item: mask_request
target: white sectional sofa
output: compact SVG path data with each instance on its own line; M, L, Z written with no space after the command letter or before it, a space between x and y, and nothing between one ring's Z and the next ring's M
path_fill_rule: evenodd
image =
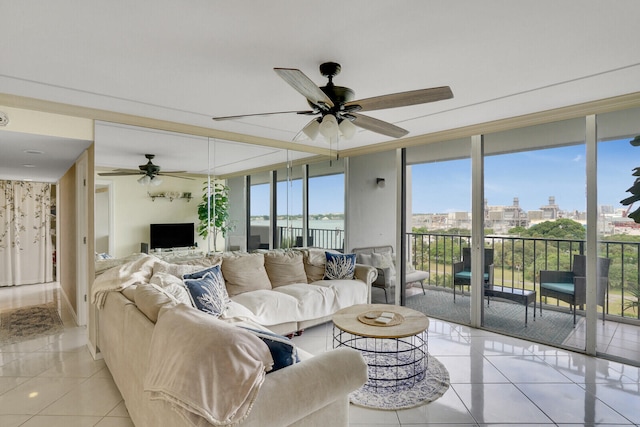
M96 278L92 291L92 299L98 308L98 347L122 395L135 426L191 426L228 425L251 426L348 426L348 394L366 382L367 368L360 354L346 349L333 350L313 357L296 348L300 362L269 373L270 365L256 371L254 364L275 355L263 355L265 346L244 328L288 334L329 320L334 312L346 306L367 302L369 287L377 275L373 267L356 265L354 279L332 280L316 280L323 270L322 250L304 250L296 252L273 251L257 254L228 254L187 261L183 264L165 262L151 256L144 256L106 271ZM219 263L230 299L223 314L216 318L197 309L184 299L184 289L177 289L178 275L208 268ZM237 369L238 364L245 370L229 376L234 379L249 371L252 375L249 384L255 384L250 391L242 390L248 382L243 380L234 388L227 379L208 378L215 372ZM229 397L243 397L242 404L229 408ZM180 371L197 377L185 384L189 375L177 375ZM236 363L235 359L250 359L246 364ZM164 377L159 385L150 378ZM230 330L232 335L220 334Z

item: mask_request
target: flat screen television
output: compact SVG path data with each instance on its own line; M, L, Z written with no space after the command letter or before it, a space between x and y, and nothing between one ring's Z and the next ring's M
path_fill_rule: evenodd
M150 249L164 249L171 248L190 247L194 246L194 230L195 232L194 223L168 223L164 224L150 224Z

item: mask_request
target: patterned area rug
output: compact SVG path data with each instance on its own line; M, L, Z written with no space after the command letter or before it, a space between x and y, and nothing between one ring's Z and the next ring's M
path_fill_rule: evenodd
M538 342L561 345L573 330L573 318L571 314L543 308L543 317L537 308L535 322L533 316L533 303L528 308L528 323L525 327L525 307L521 304L492 298L488 307L484 299L484 326L489 330ZM453 303L453 294L449 291L428 289L425 295L419 294L406 299L406 306L424 313L428 316L463 324L470 324L470 296L467 292L465 295L456 294L456 304Z
M0 313L0 345L15 343L64 331L63 323L58 313L57 307L52 303L48 304L30 306L12 310L4 311Z
M443 395L448 390L450 381L448 371L441 362L431 355L428 355L428 360L426 372L419 377L415 384L413 382L386 390L370 386L367 384L350 394L350 400L352 404L363 407L386 410L395 410L406 409L418 406L434 401ZM400 372L400 376L406 376L404 373Z

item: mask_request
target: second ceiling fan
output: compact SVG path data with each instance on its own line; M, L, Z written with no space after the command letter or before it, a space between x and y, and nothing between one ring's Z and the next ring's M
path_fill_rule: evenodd
M288 111L217 117L212 118L216 120L227 120L253 116L259 116L289 113L318 116L312 119L302 130L310 139L314 139L319 132L329 139L330 135L338 134L338 130L348 139L355 134L355 126L391 137L398 138L405 136L408 131L393 124L361 114L360 111L369 111L400 107L433 102L453 98L453 94L449 86L436 87L384 95L358 100L352 100L355 94L353 90L347 87L333 85L333 79L341 70L341 65L333 62L328 62L320 65L320 73L329 80L325 86L319 87L299 69L283 68L274 68L275 72L292 87L306 98L312 109L303 111Z

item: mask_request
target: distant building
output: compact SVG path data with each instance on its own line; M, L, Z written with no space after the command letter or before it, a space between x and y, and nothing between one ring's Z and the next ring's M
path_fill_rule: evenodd
M514 197L512 206L489 206L485 199L485 226L492 229L497 233L505 233L510 229L518 226L527 227L529 223L528 214L520 208L518 198Z
M555 197L550 195L548 205L543 206L539 209L543 212L543 220L555 220L561 217L560 212L560 208L555 202Z
M528 217L531 222L539 222L543 220L544 218L544 212L541 210L532 210L527 212Z

